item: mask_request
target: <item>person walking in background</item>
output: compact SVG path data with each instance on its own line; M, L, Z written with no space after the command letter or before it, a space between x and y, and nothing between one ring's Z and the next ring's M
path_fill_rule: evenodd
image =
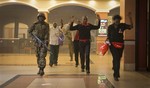
M36 52L37 62L39 69L38 74L42 76L44 75L44 69L46 65L46 60L45 58L47 54L47 49L43 46L45 45L40 44L42 43L38 41L37 38L40 39L41 41L47 45L48 45L49 39L49 24L44 21L46 18L44 14L45 13L39 13L37 16L38 21L34 23L28 31L33 40L35 44L36 50L35 50ZM35 39L35 36L38 37L36 38ZM34 36L32 35L36 35Z
M65 36L68 42L67 41L69 50L70 61L73 61L73 56L74 50L72 38L72 34L69 29L70 28L70 24L68 23L67 25L66 23L62 29Z
M109 24L107 38L106 40L109 44L111 46L109 46L113 59L113 65L114 75L113 73L114 79L115 81L119 81L120 74L119 69L120 71L120 62L122 55L124 47L124 35L123 35L125 30L127 29L131 29L133 28L133 24L131 16L131 14L130 12L128 16L130 20L130 24L122 23L120 23L121 19L122 19L120 15L117 15L113 16L112 21L113 19L113 22L110 26Z
M50 28L50 49L51 51L50 56L49 60L50 58L49 62L50 60L49 64L52 68L53 64L56 66L57 66L58 62L59 46L60 46L59 42L60 44L60 41L63 41L59 39L62 37L60 37L62 34L61 30L62 26L61 27L59 27L58 28L57 23L53 23L53 27ZM62 25L62 21L61 20L61 25Z
M98 22L98 26L97 24L96 26L89 23L88 22L88 17L86 16L85 15L82 19L82 23L80 24L76 24L78 25L73 26L74 20L73 16L71 22L70 26L70 30L78 30L79 32L79 39L80 53L81 64L81 68L82 70L80 71L84 72L85 67L84 63L85 65L85 58L86 60L86 73L89 74L90 72L90 49L91 45L90 40L91 42L91 36L90 31L92 30L96 30L100 28L100 17L101 16L97 15Z
M77 30L75 35L73 43L74 45L74 50L75 62L75 64L76 62L75 67L78 67L79 63L79 58L78 60L79 56L79 31ZM81 24L81 23L78 19L77 24Z

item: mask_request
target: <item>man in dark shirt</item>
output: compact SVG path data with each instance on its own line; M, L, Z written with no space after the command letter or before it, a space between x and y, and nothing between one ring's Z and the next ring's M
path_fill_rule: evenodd
M79 32L79 40L80 52L81 66L82 72L84 72L85 64L84 66L85 60L86 58L86 71L88 75L90 72L90 45L91 47L90 41L91 37L90 32L91 30L95 30L100 28L100 19L99 15L97 15L98 23L98 25L96 26L89 23L88 24L88 20L87 16L84 16L82 20L82 23L75 26L73 26L74 19L73 18L70 26L70 30L78 30Z
M113 18L113 24L109 25L108 30L107 40L105 41L109 41L110 45L109 43L110 50L112 54L113 58L113 68L114 72L113 77L114 75L114 80L119 81L119 79L118 79L120 76L119 69L120 71L120 62L122 55L124 47L124 36L123 34L126 29L132 29L133 27L133 25L132 20L130 14L129 17L130 21L130 25L125 23L120 23L121 18L122 20L121 16L117 15L116 14Z

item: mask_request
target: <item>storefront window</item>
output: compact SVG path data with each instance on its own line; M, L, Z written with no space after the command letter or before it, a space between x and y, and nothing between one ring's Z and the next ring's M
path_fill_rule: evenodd
M107 36L107 32L108 20L104 19L102 19L101 22L101 26L98 31L98 36Z

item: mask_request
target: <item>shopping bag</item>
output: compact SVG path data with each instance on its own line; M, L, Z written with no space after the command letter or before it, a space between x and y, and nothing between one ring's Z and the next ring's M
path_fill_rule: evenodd
M101 45L99 49L100 49L100 50L99 54L103 56L105 55L108 50L109 45L106 43L105 43Z
M59 45L63 45L64 39L64 35L63 34L59 36L58 39Z
M123 47L123 43L119 42L112 42L112 45L116 48L122 48Z

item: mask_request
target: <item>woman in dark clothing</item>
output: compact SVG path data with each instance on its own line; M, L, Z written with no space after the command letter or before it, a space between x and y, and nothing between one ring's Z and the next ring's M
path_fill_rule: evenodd
M79 52L80 52L79 48L80 50L79 45L79 31L77 30L75 35L73 43L74 45L74 50L75 62L76 62L75 67L78 67L79 63L78 57L79 59ZM81 21L79 20L77 20L77 24L81 24Z
M74 48L75 60L76 64L75 65L77 68L79 64L78 56L79 58L79 48L80 50L79 45L79 31L77 31L75 35L74 42L73 40Z
M120 71L120 62L122 55L124 47L124 36L123 34L126 29L132 29L133 27L133 25L132 20L130 15L129 14L130 24L122 23L120 23L121 18L122 20L121 16L117 15L115 15L112 20L113 20L113 24L109 25L108 30L107 40L105 41L109 41L110 45L109 43L110 46L109 47L112 54L113 60L113 65L114 75L113 73L114 79L115 81L119 81L119 79L118 79L120 76L119 69Z
M85 15L82 20L83 20L82 23L75 26L73 26L74 19L73 18L70 26L70 30L78 30L79 32L79 42L80 52L81 66L82 72L84 72L85 67L84 62L85 64L85 58L86 60L86 71L88 75L90 72L90 45L91 47L90 41L91 37L90 32L91 30L95 30L100 28L100 19L99 15L97 15L98 23L98 25L96 26L89 23L88 24L88 19Z

